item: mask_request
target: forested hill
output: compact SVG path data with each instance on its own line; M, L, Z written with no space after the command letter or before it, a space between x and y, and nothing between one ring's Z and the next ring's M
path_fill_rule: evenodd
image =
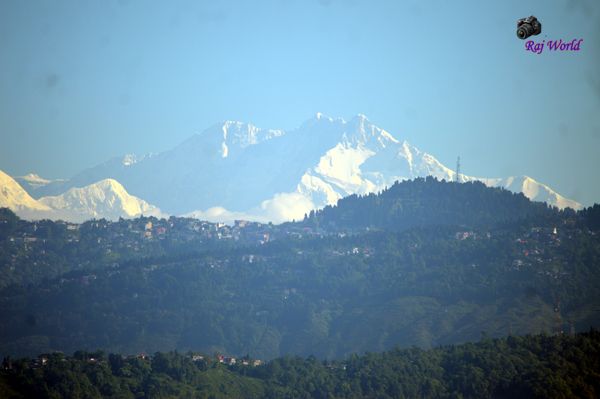
M562 213L573 215L574 211L569 209L562 212L543 203L532 202L522 194L516 194L500 188L490 188L479 182L460 183L439 181L432 177L428 177L397 183L380 193L362 196L352 195L338 201L337 206L328 206L319 211L311 212L302 223L307 226L331 227L355 229L372 228L399 231L416 226L439 225L458 225L474 227L486 227L527 219L536 219L538 224L543 219L555 219Z
M482 398L597 398L600 394L600 332L592 331L575 336L539 336L511 337L497 340L485 339L475 344L442 347L425 351L416 348L395 350L379 354L354 355L344 360L325 363L314 358L286 357L276 359L264 365L258 365L251 359L225 359L190 353L157 353L152 356L124 356L113 354L77 352L71 358L59 353L42 355L35 359L4 360L0 376L0 397L8 399L37 398L149 398L268 398L277 399L308 398L390 398Z
M381 351L397 346L426 347L477 340L483 330L492 337L543 332L554 333L585 330L600 325L600 262L599 205L580 212L560 212L501 190L490 189L478 184L455 184L429 179L400 183L381 194L341 201L339 206L320 212L303 222L278 225L242 222L229 226L185 218L120 220L116 222L93 220L80 225L48 221L26 222L7 210L0 210L0 355L23 356L58 350L66 353L97 348L122 353L195 350L270 359L291 354L332 359L366 351ZM325 223L327 213L357 216L357 227L335 227L341 216ZM395 205L397 216L390 216Z

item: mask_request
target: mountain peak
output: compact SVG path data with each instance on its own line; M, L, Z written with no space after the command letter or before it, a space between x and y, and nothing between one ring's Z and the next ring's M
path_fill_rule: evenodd
M343 121L343 119L341 118L334 118L325 114L321 112L316 112L316 113L313 119L314 120L318 121L333 122L337 120L339 121Z
M88 186L89 188L94 187L116 191L124 192L126 190L125 189L121 183L120 183L116 180L112 178L107 178Z
M316 112L313 117L306 120L300 127L300 129L313 127L314 126L327 126L338 123L339 124L344 124L347 122L343 118L339 117L332 117L324 113L320 112Z
M228 157L230 152L230 147L236 147L242 149L285 134L284 130L272 129L261 129L252 124L236 121L228 120L223 123L221 129L222 133L221 152L221 156L224 158Z
M17 181L7 174L0 170L0 207L6 207L16 212L23 211L46 211L50 209L48 207L32 198L21 186Z
M398 181L428 176L449 181L455 179L455 171L443 165L436 158L372 123L364 114L357 114L348 121L318 112L299 127L287 133L283 130L263 129L252 124L233 120L221 122L188 139L171 150L140 162L131 162L129 167L113 162L82 172L68 182L55 186L62 191L43 191L47 193L69 195L74 200L81 192L64 192L68 188L90 185L89 196L120 204L126 192L119 182L136 194L174 214L180 214L220 207L229 211L261 215L262 219L276 222L302 217L305 212L336 203L338 199L351 194L364 194L380 191ZM536 182L528 177L484 178L461 175L461 180L465 182L479 180L489 186L502 187L514 192L522 192L532 200L543 201L560 208L567 206L579 209L580 205L559 195L546 186ZM119 181L102 181L113 177Z
M391 144L399 144L400 142L392 134L370 122L368 118L363 114L358 114L348 122L348 128L345 137L347 143L365 146L374 146L378 148L385 148Z
M139 157L137 155L133 154L128 154L124 155L121 161L122 165L127 167L135 164L141 161L145 158L145 156Z
M52 209L55 214L52 218L63 218L70 221L80 222L92 218L104 218L115 220L121 217L135 217L142 214L159 216L163 215L158 208L128 193L121 183L114 179L108 178L80 188L72 188L60 195L40 198L39 202Z
M548 186L526 175L520 176L512 176L505 179L500 179L500 183L498 185L514 192L522 192L527 197L535 201L545 202L558 208L563 209L568 207L576 210L584 207L581 204L573 200L566 198L554 191Z

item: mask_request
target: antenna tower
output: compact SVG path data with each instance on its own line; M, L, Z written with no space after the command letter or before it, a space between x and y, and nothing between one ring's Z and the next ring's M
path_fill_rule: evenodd
M458 156L456 165L455 178L455 182L459 182L461 181L460 176L460 156Z

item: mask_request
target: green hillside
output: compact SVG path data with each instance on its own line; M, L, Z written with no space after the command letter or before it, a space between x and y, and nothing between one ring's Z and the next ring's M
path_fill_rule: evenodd
M102 352L87 353L79 351L70 357L60 354L41 355L34 359L4 360L0 378L0 397L7 398L267 398L498 398L597 398L600 393L600 334L596 331L572 336L526 336L492 340L488 338L474 344L441 347L424 351L416 348L394 350L378 354L353 355L341 361L323 362L313 358L283 357L262 365L244 364L244 359L238 359L234 365L223 364L215 357L175 353L157 353L150 357L107 355Z
M25 222L6 211L0 213L0 355L24 356L59 350L68 353L99 348L124 354L197 350L266 359L292 355L337 359L356 353L414 346L426 348L512 334L583 331L600 324L600 242L597 230L598 206L582 212L561 212L510 193L477 185L422 180L403 182L378 195L347 199L300 222L276 226L242 222L230 227L181 218L121 220L117 222L93 221L76 226L58 222ZM365 215L367 222L348 224L348 215ZM393 204L405 204L408 197L412 203L389 217Z

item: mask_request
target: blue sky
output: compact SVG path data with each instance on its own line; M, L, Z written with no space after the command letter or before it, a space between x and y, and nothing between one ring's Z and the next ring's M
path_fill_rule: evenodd
M162 152L221 120L236 119L269 128L293 129L317 112L349 118L358 113L366 114L371 121L433 155L452 168L459 153L465 174L490 177L526 174L585 204L600 202L600 156L600 9L593 0L537 1L362 1L358 0L198 1L5 1L0 2L0 168L13 176L33 172L49 178L68 177L81 170L123 153ZM580 52L530 54L515 34L515 19L534 13L543 23L543 33L534 40L584 39Z

